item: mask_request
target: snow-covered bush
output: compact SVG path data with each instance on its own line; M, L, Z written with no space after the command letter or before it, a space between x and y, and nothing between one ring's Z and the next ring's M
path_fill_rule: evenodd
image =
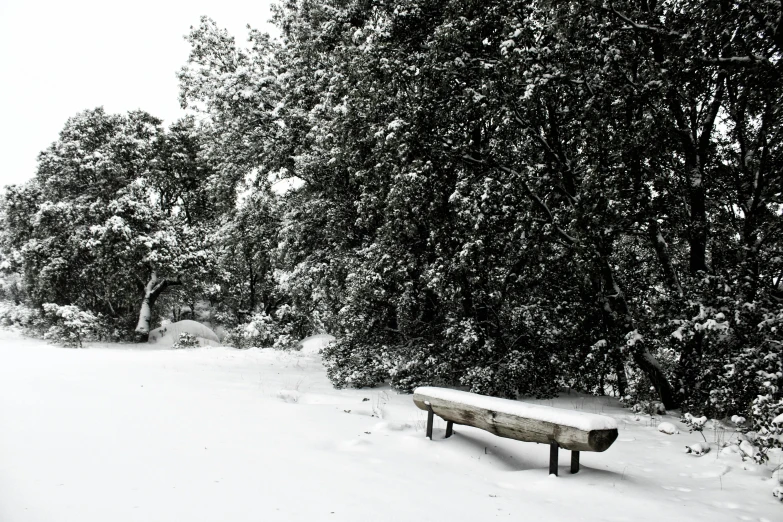
M265 312L261 312L253 315L247 323L238 326L230 331L227 339L227 343L237 348L260 347L271 347L274 343L277 337L278 331L278 326L270 315Z
M322 353L328 376L336 387L363 387L388 382L396 389L408 392L419 386L457 384L475 393L514 398L521 396L550 397L556 394L558 382L556 376L557 358L545 350L522 347L504 353L492 340L482 340L472 321L454 321L453 326L445 330L443 336L433 335L429 343L421 339L400 340L376 329L362 328L361 334L347 335L326 347Z
M640 401L635 403L631 408L635 413L639 413L652 416L665 414L666 412L665 406L659 401L650 400L648 401Z
M0 301L0 326L19 328L31 335L37 333L44 325L42 314L40 309L33 308L23 304L16 304L6 301Z
M681 419L682 422L685 423L691 433L696 432L700 433L706 442L706 438L704 435L703 430L707 421L708 420L706 416L696 417L689 413L685 413Z
M307 322L302 314L289 305L283 305L271 314L264 311L254 314L248 322L239 325L229 330L224 342L228 345L238 348L261 347L272 347L278 349L296 349L297 341L307 334L306 326Z
M199 342L199 338L193 335L186 333L181 333L178 339L172 346L173 349L181 349L194 348L200 346Z
M43 337L57 344L73 347L81 347L84 340L99 339L103 330L100 317L89 312L84 311L73 305L58 305L54 303L44 303L43 308L46 319L52 323Z
M228 328L225 330L225 334L222 340L223 344L227 346L233 347L238 349L242 349L247 347L244 341L243 330L242 326L237 326L232 328Z
M389 367L378 354L387 350L384 346L372 348L366 344L357 342L354 337L348 336L328 344L322 351L323 359L327 374L333 385L338 388L349 387L359 388L364 387L372 387L389 380ZM415 360L410 363L415 365Z
M542 358L532 351L524 351L514 350L490 366L473 367L460 379L460 383L469 387L470 391L486 395L515 398L521 395L543 398L554 396L557 392L556 383L556 374L548 357Z
M11 302L15 304L21 304L25 299L25 294L22 279L20 274L10 271L11 264L6 258L0 250L0 302L5 301Z
M767 387L768 393L758 395L752 404L751 410L752 416L752 428L755 435L754 441L759 450L756 457L756 461L763 462L769 461L769 452L773 449L783 449L783 400L775 386L770 383Z
M309 329L310 319L295 306L288 304L283 304L274 311L272 315L277 325L277 332L273 347L280 349L295 349L298 341L309 334Z
M721 386L712 394L714 403L725 408L734 407L732 412L737 420L748 418L747 422L742 422L742 431L747 431L747 435L757 449L752 458L760 462L766 462L769 458L769 452L774 448L783 449L783 365L783 309L776 312L765 312L759 321L753 321L751 329L745 324L745 342L725 366L719 380ZM748 307L744 315L754 317L752 307Z
M292 350L297 348L299 339L295 338L288 334L282 332L275 340L272 347L278 350Z

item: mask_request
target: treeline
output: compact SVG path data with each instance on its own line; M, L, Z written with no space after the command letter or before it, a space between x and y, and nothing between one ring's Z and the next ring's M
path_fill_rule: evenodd
M143 112L117 116L89 110L68 121L59 141L42 153L35 180L7 191L3 204L5 268L18 275L23 302L77 304L143 335L161 312L181 303L209 302L238 345L288 343L299 336L325 330L339 338L324 354L329 376L337 386L366 386L388 381L403 391L428 383L463 386L477 392L506 396L554 394L561 387L618 395L631 403L657 396L665 405L712 416L751 415L760 430L782 411L783 237L783 14L780 1L636 1L303 0L283 2L275 13L279 42L253 30L245 47L205 17L190 33L191 57L180 73L181 103L196 115L168 127Z

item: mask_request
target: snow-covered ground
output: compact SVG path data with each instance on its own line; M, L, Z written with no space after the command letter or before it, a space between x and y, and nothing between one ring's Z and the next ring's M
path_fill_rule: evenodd
M771 495L770 469L743 464L738 455L713 451L699 458L685 453L685 445L703 440L699 434L689 434L675 416L651 421L621 408L611 399L569 395L541 404L613 416L619 425L620 437L606 453L581 453L582 471L568 474L569 451L561 451L560 477L547 476L548 447L502 439L474 428L456 426L454 438L443 439L445 423L437 420L434 441L424 438L425 413L414 406L410 395L399 395L387 389L334 390L328 381L319 357L312 349L292 353L212 347L184 350L108 345L66 350L0 330L0 522L304 521L523 520L701 521L736 520L775 521L783 518L783 505ZM665 419L681 431L668 436L655 428ZM707 431L711 443L717 434Z

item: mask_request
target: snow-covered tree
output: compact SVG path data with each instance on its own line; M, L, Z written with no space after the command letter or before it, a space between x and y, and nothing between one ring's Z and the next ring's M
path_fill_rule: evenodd
M9 258L24 277L25 288L34 304L53 303L78 306L114 319L130 328L133 315L137 317L135 330L143 338L149 331L155 300L168 288L200 276L209 266L205 232L200 229L204 217L210 215L209 198L203 194L202 180L209 175L208 169L195 158L199 140L191 121L180 122L167 134L159 120L141 111L112 116L99 108L83 112L68 120L57 141L40 154L36 178L21 187L10 187L4 199L5 246ZM189 157L182 149L194 151Z
M237 46L233 37L207 17L203 17L198 26L192 27L186 38L191 45L191 51L187 65L179 71L181 106L199 114L202 123L201 132L205 135L204 152L216 170L216 175L209 179L212 191L225 211L231 212L235 206L237 194L249 179L260 171L268 172L275 150L272 146L274 138L281 129L276 111L279 93L277 77L279 73L274 58L274 45L266 34L254 30L250 30L248 47Z
M650 384L668 407L694 400L704 408L725 408L705 393L723 371L720 363L743 346L758 346L766 358L775 345L749 333L767 312L779 309L780 169L780 10L774 1L752 9L734 3L666 2L615 2L607 5L579 2L482 2L412 0L401 2L286 2L276 16L285 41L278 55L283 95L275 111L283 121L280 147L287 151L286 173L304 181L291 195L283 247L296 279L343 337L326 354L331 374L336 383L363 385L388 378L404 389L423 382L458 382L478 391L510 394L550 390L557 384L573 384L602 393L610 383L620 395L645 393Z
M276 198L270 191L259 188L249 190L232 212L223 215L219 224L212 232L216 253L215 273L207 293L223 315L223 322L232 326L246 320L257 311L262 310L269 314L279 303L282 297L276 292L275 267L276 238L280 226Z

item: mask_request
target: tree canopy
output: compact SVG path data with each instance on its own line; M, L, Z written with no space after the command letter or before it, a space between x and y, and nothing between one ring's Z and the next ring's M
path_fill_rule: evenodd
M42 153L35 181L9 190L4 201L4 255L22 272L31 300L74 304L120 316L159 286L193 280L192 293L219 309L218 318L257 340L327 330L337 336L324 355L329 376L337 386L366 386L388 381L403 391L422 384L443 384L495 395L551 395L563 387L613 394L631 403L649 399L715 416L754 412L760 418L781 410L783 298L783 62L783 9L780 1L663 1L287 0L275 9L280 41L252 30L244 47L206 17L186 36L193 50L180 75L181 103L196 115L165 130L148 114L113 116L90 110L68 121L59 141Z

